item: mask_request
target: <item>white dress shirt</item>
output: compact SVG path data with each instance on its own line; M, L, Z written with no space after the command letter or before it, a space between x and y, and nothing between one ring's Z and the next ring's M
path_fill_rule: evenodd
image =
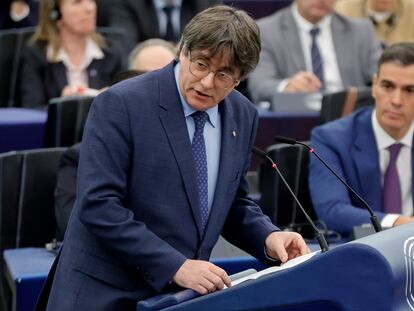
M399 153L396 164L399 177L402 199L402 214L409 216L413 215L412 183L412 144L414 129L414 121L405 135L400 141L397 141L388 134L380 125L375 115L375 109L372 115L372 125L378 148L381 176L381 185L384 181L384 176L389 163L389 152L388 147L396 143L400 143L403 145ZM383 227L391 227L400 214L387 214L383 219L381 223Z

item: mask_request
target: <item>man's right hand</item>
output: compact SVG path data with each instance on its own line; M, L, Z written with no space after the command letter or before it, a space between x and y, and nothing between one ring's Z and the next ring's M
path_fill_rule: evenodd
M200 260L193 260L187 259L184 263L179 269L173 277L173 281L182 287L192 289L199 293L203 295L214 291L223 289L224 285L231 287L231 281L226 272L222 269L209 262Z
M286 92L296 93L297 92L316 92L320 91L322 85L320 80L313 73L305 71L299 71L301 72L296 73L289 81L284 90Z

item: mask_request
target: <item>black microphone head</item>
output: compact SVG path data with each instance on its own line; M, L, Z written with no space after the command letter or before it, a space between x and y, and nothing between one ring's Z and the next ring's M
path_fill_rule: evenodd
M290 144L290 145L294 145L298 142L297 141L291 138L280 136L275 136L275 138L274 138L276 142Z
M265 153L267 152L265 152L259 148L255 146L252 146L252 149L251 149L253 153L262 158L265 159L267 154Z

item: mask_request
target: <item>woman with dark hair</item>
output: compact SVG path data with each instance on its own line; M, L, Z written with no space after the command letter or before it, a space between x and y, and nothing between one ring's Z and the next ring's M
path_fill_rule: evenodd
M20 85L22 103L23 107L41 107L47 105L49 99L62 96L85 95L96 95L101 88L108 86L114 75L123 70L121 53L112 46L100 35L96 31L96 4L94 0L40 0L40 20L35 32L23 54Z

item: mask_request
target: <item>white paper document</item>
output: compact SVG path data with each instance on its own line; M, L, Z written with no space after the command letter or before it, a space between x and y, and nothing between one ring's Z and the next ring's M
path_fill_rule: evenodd
M248 280L260 278L262 276L270 274L275 272L284 270L293 267L302 263L313 257L315 255L321 251L316 251L290 260L280 266L274 266L246 276L238 279L232 282L232 286L234 286L244 282Z

